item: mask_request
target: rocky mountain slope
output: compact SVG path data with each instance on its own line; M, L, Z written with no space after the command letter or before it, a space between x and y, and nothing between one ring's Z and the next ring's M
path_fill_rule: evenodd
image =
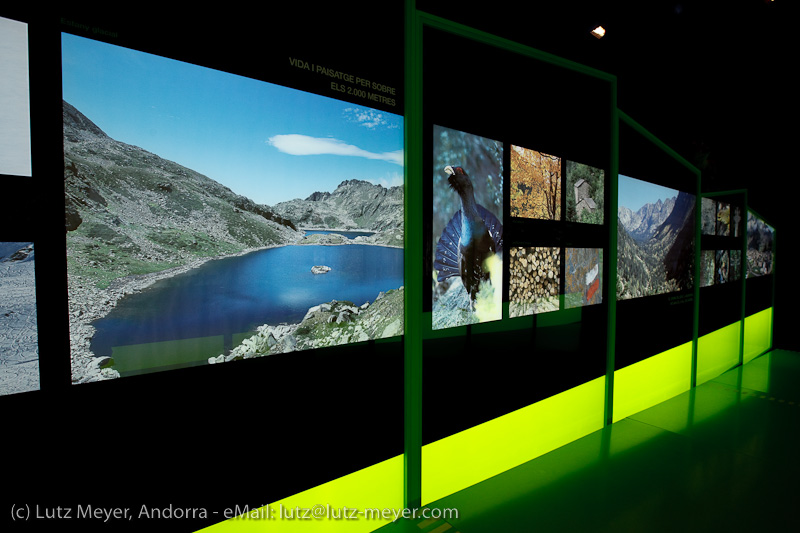
M12 242L4 241L0 243L0 263L11 263L19 261L34 261L34 250L33 243L29 242Z
M187 263L197 258L212 257L239 252L245 249L288 243L300 237L291 223L272 212L267 206L261 206L203 175L137 147L113 140L70 104L64 101L64 163L66 226L68 232L70 273L88 277L101 287L120 277L157 271Z
M663 262L667 281L674 281L680 289L691 288L694 277L694 256L696 201L696 196L680 191L673 210L664 222L656 229L651 240L662 245L666 249Z
M320 348L395 336L403 333L404 287L384 293L380 293L373 303L366 302L359 306L351 302L334 301L321 304L309 309L302 321L298 324L262 325L257 329L257 333L247 339L228 353L209 358L209 364L220 363L281 353Z

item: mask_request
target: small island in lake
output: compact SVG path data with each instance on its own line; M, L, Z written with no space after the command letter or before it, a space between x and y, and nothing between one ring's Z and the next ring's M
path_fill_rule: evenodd
M330 272L331 268L331 267L323 265L316 265L311 268L311 272L316 275L320 274L324 274Z

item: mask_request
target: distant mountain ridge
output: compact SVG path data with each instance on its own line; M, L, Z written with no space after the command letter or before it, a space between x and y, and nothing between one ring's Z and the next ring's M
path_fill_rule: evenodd
M297 199L276 204L271 208L279 215L294 222L299 227L337 229L361 229L380 232L403 229L404 193L402 185L388 188L365 181L352 179L343 181L333 192L314 192L304 200Z
M0 242L0 262L6 262L29 261L34 259L34 250L32 242L6 242Z
M655 203L648 203L644 205L635 212L629 208L624 206L619 206L618 211L619 220L629 235L638 241L644 241L650 238L656 230L667 218L673 210L676 202L676 197L672 197L663 201L660 199Z

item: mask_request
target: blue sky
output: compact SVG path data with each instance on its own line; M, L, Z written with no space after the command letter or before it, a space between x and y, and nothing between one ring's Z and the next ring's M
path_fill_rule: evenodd
M664 201L669 198L678 196L679 191L648 182L626 176L619 174L618 197L618 205L626 207L633 211L637 211L644 205L648 203L655 203L660 199Z
M332 191L345 179L362 179L387 186L403 184L403 117L337 100L62 33L62 63L63 97L114 139L137 146L199 172L260 203L273 205L281 201L306 197L316 191Z

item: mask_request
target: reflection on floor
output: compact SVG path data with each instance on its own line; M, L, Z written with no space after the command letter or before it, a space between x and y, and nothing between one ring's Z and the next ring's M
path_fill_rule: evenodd
M434 520L402 520L377 530L381 533L450 533L586 531L737 531L792 530L800 524L800 459L800 353L775 350L678 396L520 466L429 505L430 509L458 509L458 517Z

